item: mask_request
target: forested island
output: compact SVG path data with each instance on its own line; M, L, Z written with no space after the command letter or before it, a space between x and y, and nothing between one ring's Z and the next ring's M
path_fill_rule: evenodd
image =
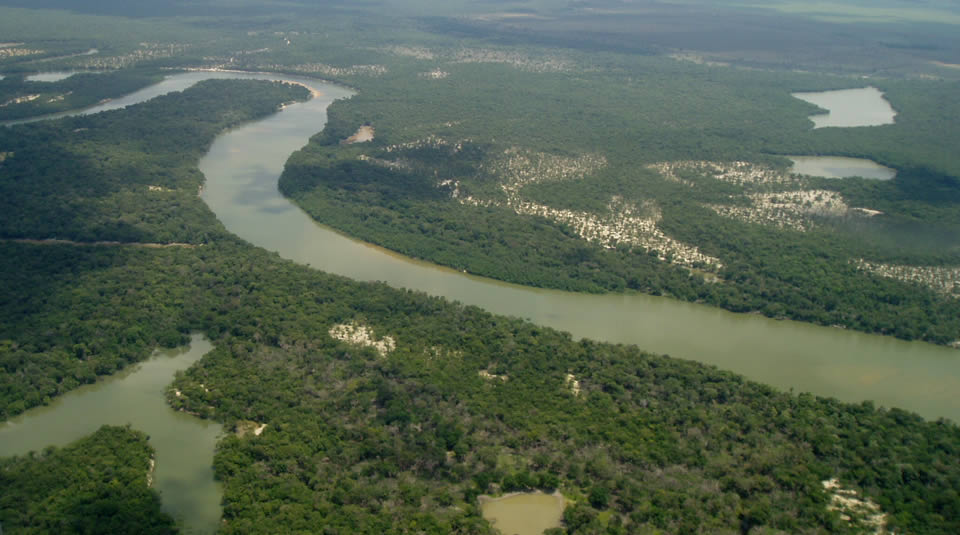
M196 164L217 135L311 97L301 86L258 81L213 80L121 110L0 129L0 421L148 358L155 348L182 345L197 331L216 348L169 386L170 407L224 424L213 467L224 487L222 533L495 533L480 511L479 495L538 490L567 497L560 533L956 533L960 526L960 427L948 420L929 421L903 410L777 390L714 367L645 352L642 348L592 341L421 293L334 276L281 258L229 234L198 195L205 181ZM577 44L566 39L560 11L529 17L405 18L335 3L297 7L283 16L243 6L215 17L198 2L154 28L145 20L3 8L4 49L28 51L0 55L9 100L30 89L19 73L66 68L115 68L116 86L76 90L78 107L140 87L177 69L197 67L281 71L335 79L358 89L354 97L334 103L326 126L287 165L279 187L318 221L405 254L521 284L588 292L646 292L725 308L946 344L960 338L960 305L950 289L869 266L908 266L947 270L958 265L959 171L951 151L958 134L957 78L870 63L886 75L872 80L899 111L896 124L855 130L811 129L807 117L817 109L789 96L791 91L863 86L842 66L832 74L788 72L754 57L735 67L709 64L728 58L669 57L669 50L596 31ZM106 427L72 445L0 461L0 526L9 533L176 533L179 529L150 485L151 448L134 428ZM792 176L783 155L827 153L869 158L898 170L893 181ZM780 220L760 217L760 199L845 210L780 210ZM54 43L48 16L92 28ZM169 41L137 41L122 31L110 40L92 31L111 25ZM362 47L342 24L356 19L363 15ZM157 15L137 2L108 14ZM49 86L55 93L89 81L76 75ZM64 108L10 108L10 119ZM619 238L598 229L617 220Z

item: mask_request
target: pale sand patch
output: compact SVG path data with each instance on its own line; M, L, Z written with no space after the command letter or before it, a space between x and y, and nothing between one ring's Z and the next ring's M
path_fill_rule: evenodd
M502 157L482 166L482 169L503 178L503 188L508 192L518 192L524 185L546 182L582 179L601 170L607 166L607 159L601 154L589 153L576 157L568 157L539 152L528 151L517 147L512 147L505 150Z
M18 48L4 47L0 49L0 58L21 57L21 56L34 55L39 54L43 52L42 50L32 49Z
M507 199L505 204L517 214L543 217L569 226L581 239L612 249L622 244L631 247L639 247L649 252L655 252L660 260L687 267L702 267L719 268L723 266L719 259L700 252L696 246L685 244L666 235L656 226L662 217L660 209L652 202L646 202L639 206L625 201L619 196L611 197L607 214L601 215L590 212L556 208L527 200L522 197L522 188L530 184L583 179L605 168L608 162L602 154L586 154L575 158L528 151L513 147L506 150L503 157L484 165L482 169L502 179L500 186ZM478 199L461 193L458 182L440 181L437 187L452 187L451 196L462 204L474 206L500 206L500 202L488 199Z
M581 393L581 388L579 382L573 374L566 374L564 382L564 386L576 397L579 397Z
M668 236L657 226L663 214L653 202L647 202L640 206L626 201L615 195L608 206L609 214L602 216L588 212L554 208L527 201L520 201L510 205L517 214L541 216L567 225L583 239L588 242L597 243L606 248L612 249L622 244L631 247L640 247L646 251L655 253L659 260L686 267L707 267L718 269L723 266L719 259L701 252L696 246L683 243Z
M0 105L0 107L6 107L12 105L30 102L36 100L40 97L40 94L32 94L11 99Z
M828 506L828 510L840 512L842 519L850 523L856 523L873 531L871 532L878 535L886 533L887 516L876 503L869 499L861 497L856 491L843 488L838 479L834 478L822 482L824 489L831 494L831 502Z
M183 55L192 45L181 43L153 43L141 42L138 49L126 54L115 56L106 56L92 57L99 52L96 48L84 53L76 54L63 57L91 56L90 59L84 61L77 66L89 69L117 69L129 67L145 61L150 61L162 58L169 58Z
M433 60L437 55L429 49L424 47L402 46L390 46L379 50L381 50L399 56L411 57L416 59L425 60Z
M418 73L418 77L433 79L435 80L444 79L448 77L450 73L437 68L431 71Z
M469 19L484 21L511 20L518 20L522 19L531 20L550 20L549 18L544 16L533 13L503 12L495 12L486 14L474 15L466 17Z
M359 127L355 133L342 142L345 144L350 144L374 141L375 131L373 126L369 125L364 125Z
M235 432L238 437L243 437L251 433L255 436L260 436L266 428L268 424L245 420L240 420L235 425Z
M153 483L153 478L155 470L155 463L156 465L155 459L151 456L149 463L149 467L146 475L147 485L148 487L152 487Z
M376 77L384 74L389 71L386 66L374 64L368 65L352 65L345 67L339 67L321 63L308 63L290 66L279 64L263 64L257 65L257 68L267 71L287 71L291 70L295 72L307 74L315 74L323 76L335 77L346 76L367 76Z
M668 55L671 59L682 62L687 62L705 66L718 67L729 67L731 63L710 60L703 56L702 55L690 52L681 52Z
M960 69L960 64L956 64L948 63L937 61L931 61L932 64L942 67L952 69Z
M377 339L372 329L365 325L353 323L345 323L332 326L328 332L332 338L349 343L365 347L370 347L374 349L382 356L386 356L396 348L396 342L392 337L387 336Z
M863 259L853 261L859 269L884 277L925 286L939 293L949 296L960 298L960 266L914 266L871 262Z
M645 166L649 169L656 171L668 180L690 186L694 186L694 182L686 178L682 178L680 174L694 174L737 185L784 184L797 183L798 179L785 172L744 161L721 162L713 161L687 161L661 162Z
M481 370L477 373L481 378L492 381L495 380L499 380L504 382L508 380L508 375L502 375L492 374L486 370Z
M572 70L572 62L558 55L546 55L537 57L512 51L483 48L462 48L453 54L452 63L492 63L505 64L520 70L542 73L549 72L566 72Z
M751 223L776 226L782 228L789 228L800 231L806 231L815 226L815 219L819 217L836 217L848 215L851 211L838 193L830 190L800 190L774 193L758 193L747 195L751 202L751 206L706 205L720 215Z
M387 160L368 156L364 154L360 154L357 158L358 160L366 162L370 164L389 169L398 171L403 170L409 170L413 168L407 160Z

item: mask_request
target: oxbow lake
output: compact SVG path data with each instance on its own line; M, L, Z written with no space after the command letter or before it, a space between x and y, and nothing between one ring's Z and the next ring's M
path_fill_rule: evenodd
M880 90L874 87L817 92L802 92L792 93L794 97L816 105L821 108L826 109L829 113L812 115L810 119L814 122L814 128L875 126L893 124L896 112L885 98Z

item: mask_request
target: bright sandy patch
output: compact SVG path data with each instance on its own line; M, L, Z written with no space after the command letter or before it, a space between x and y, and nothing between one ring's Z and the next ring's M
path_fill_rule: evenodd
M375 129L369 125L364 125L359 127L356 132L345 140L344 139L344 144L352 144L356 143L369 142L373 140L375 135Z
M253 434L255 436L260 436L266 428L268 424L245 420L239 420L235 426L237 437L243 437L249 434Z
M508 375L502 375L492 374L486 370L479 370L478 375L482 378L491 381L499 380L504 382L508 380Z
M587 154L576 157L560 156L512 148L505 151L504 156L484 166L483 170L501 178L500 187L506 197L505 203L489 199L480 199L462 194L457 181L441 181L438 185L452 188L451 196L462 204L474 206L506 206L518 214L543 217L570 227L581 239L611 249L621 245L641 248L649 252L655 252L660 260L687 267L722 267L720 260L702 253L694 246L685 244L666 235L657 226L663 215L655 203L648 201L639 205L628 202L618 196L612 197L604 214L557 208L527 200L522 195L523 186L532 184L583 179L602 170L607 164L606 158L599 154Z
M782 184L791 184L799 181L785 172L743 161L722 162L710 161L675 161L650 164L647 168L658 172L668 180L694 187L694 182L691 177L706 177L728 183L741 185Z
M12 105L24 103L33 101L39 98L41 94L32 94L11 99L0 105L0 107L6 107Z
M448 78L449 72L444 71L438 68L431 71L418 73L419 77L432 79L436 80Z
M372 329L365 325L353 323L346 323L333 326L328 332L332 338L352 344L372 348L378 352L381 356L386 356L396 348L395 340L388 335L378 339L374 334Z
M579 382L573 374L566 374L564 381L564 387L568 389L575 397L579 397L581 393L581 387Z
M829 510L840 512L842 519L852 524L855 523L868 529L875 534L883 534L888 532L885 528L887 516L876 503L869 499L861 497L856 491L843 488L837 478L822 482L824 489L831 494L831 502L828 506Z
M556 55L545 55L541 57L536 57L512 51L483 48L463 48L455 52L452 59L452 63L495 63L508 65L521 70L532 72L566 72L571 70L572 65L568 60Z
M751 202L751 206L707 205L719 214L746 222L774 226L802 231L810 230L815 224L814 220L819 217L834 217L847 215L851 211L838 193L826 190L801 190L773 193L755 193L747 196Z
M916 266L876 263L861 259L855 262L859 269L881 276L898 280L905 282L919 284L932 289L941 294L960 298L960 266Z

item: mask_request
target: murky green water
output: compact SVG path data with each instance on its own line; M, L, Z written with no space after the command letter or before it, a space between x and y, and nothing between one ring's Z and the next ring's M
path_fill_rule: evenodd
M334 99L350 97L350 90L309 79L277 75L193 72L178 75L124 98L81 112L88 113L127 106L211 78L287 79L307 84L324 93L309 102L291 105L278 114L221 135L199 165L207 179L202 197L228 229L252 243L313 267L360 280L381 280L397 287L411 288L571 332L576 337L635 344L647 350L708 363L784 389L792 388L851 401L874 400L881 405L903 407L929 417L960 418L960 351L790 321L777 321L754 315L735 314L711 307L644 295L589 295L523 287L482 278L417 261L350 239L316 223L277 192L276 182L286 159L326 124L326 108ZM215 527L219 517L219 491L212 479L212 455L220 427L168 409L161 394L176 369L188 368L209 346L196 338L189 353L175 358L157 358L92 387L64 396L51 406L33 412L0 428L0 456L67 442L90 432L103 423L128 423L150 434L157 453L156 487L162 491L164 505L200 533Z
M853 177L859 177L878 180L890 180L896 176L896 170L866 159L826 156L786 156L794 163L790 171L798 174L839 179Z
M589 295L524 287L473 276L411 259L343 236L316 223L277 192L276 181L290 153L300 147L324 125L326 107L333 99L350 96L348 90L312 82L325 96L292 106L272 118L221 135L199 165L207 180L202 197L228 229L256 245L278 252L281 256L330 272L361 280L382 280L396 287L411 288L571 332L576 337L635 344L647 350L708 363L784 389L795 389L851 401L876 400L880 405L906 408L930 417L960 418L960 354L958 350L789 321L778 321L755 315L735 314L715 308L646 295Z
M810 116L815 125L813 128L875 126L889 124L893 124L896 112L884 97L881 91L873 87L819 92L800 92L791 94L797 98L809 102L827 110L829 113Z
M482 516L504 535L540 535L547 529L560 526L565 505L565 500L563 496L558 494L550 495L539 493L522 493L494 499L486 498L481 501Z
M18 455L40 450L49 445L63 446L93 432L101 426L130 424L133 428L148 433L150 445L155 449L154 487L160 492L164 509L182 522L186 533L213 533L221 517L220 500L223 493L213 477L213 457L216 441L223 429L219 424L173 410L165 401L165 390L172 381L176 372L187 369L212 348L208 341L195 334L188 348L159 351L150 359L91 385L84 386L56 399L50 405L33 409L0 425L0 456Z

